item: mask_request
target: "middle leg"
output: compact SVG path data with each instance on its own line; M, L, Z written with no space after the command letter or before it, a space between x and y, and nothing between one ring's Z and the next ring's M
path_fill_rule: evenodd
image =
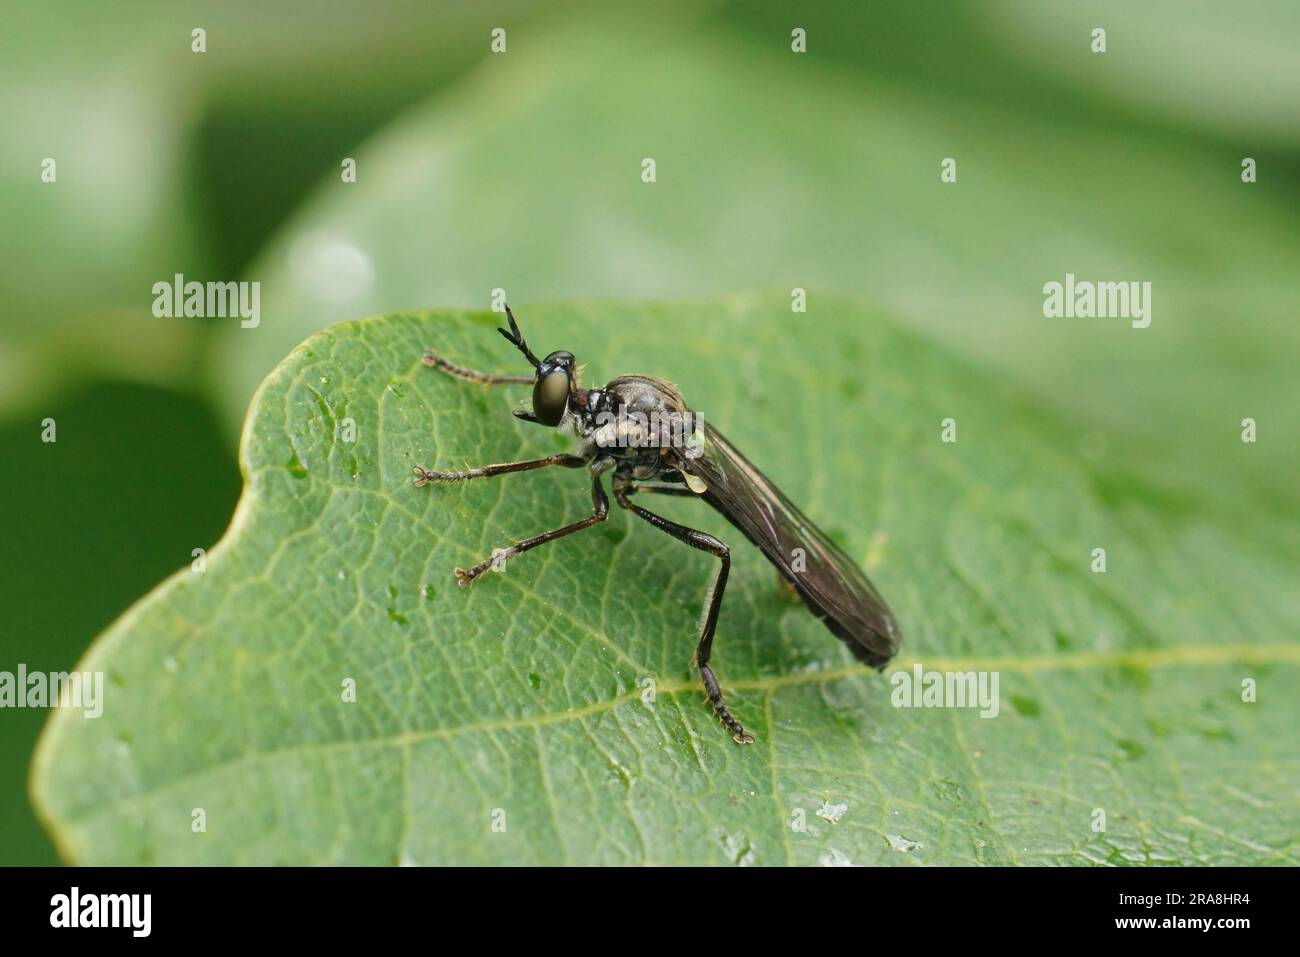
M606 519L608 512L608 501L602 486L600 477L602 470L592 470L592 494L593 514L584 519L513 544L509 547L497 550L490 556L469 569L455 568L455 574L459 587L466 588L488 569L495 567L502 568L505 562L517 555L554 540L587 528Z
M425 366L439 370L456 378L468 381L481 383L486 386L507 383L527 384L534 382L534 376L490 374L468 369L454 364L433 350L428 350L422 357L421 361Z

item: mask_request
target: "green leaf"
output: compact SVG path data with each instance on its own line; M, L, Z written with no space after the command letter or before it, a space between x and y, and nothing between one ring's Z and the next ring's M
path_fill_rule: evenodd
M854 664L840 642L781 590L765 560L701 502L667 500L654 508L728 539L736 552L713 659L731 705L758 740L738 747L710 715L689 665L712 562L615 507L606 523L528 554L463 591L451 573L508 542L582 517L591 507L582 475L548 471L444 487L413 488L410 470L540 456L562 445L557 435L511 418L527 387L482 388L426 369L418 358L431 345L469 367L518 372L521 364L485 314L417 313L346 323L311 337L265 381L248 416L240 459L248 487L229 531L200 574L182 570L101 636L80 667L107 672L104 716L55 711L37 753L32 794L66 858L77 863L652 863L657 864L1298 863L1300 747L1293 696L1300 669L1294 572L1300 540L1292 517L1256 515L1236 498L1252 452L1230 429L1206 469L1170 473L1164 448L1093 433L872 311L814 296L808 314L792 314L784 297L663 306L577 305L519 310L535 350L572 349L594 383L631 370L665 375L868 569L905 629L898 667L998 673L1000 713L892 707L890 680ZM940 442L940 421L955 418L958 442ZM1107 573L1090 571L1093 548L1107 549ZM1242 701L1245 678L1255 681L1257 701Z

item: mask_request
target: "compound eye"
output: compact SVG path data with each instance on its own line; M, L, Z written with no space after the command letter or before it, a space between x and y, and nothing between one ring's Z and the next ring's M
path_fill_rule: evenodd
M555 426L560 423L566 410L569 392L569 382L567 370L555 369L537 378L534 385L533 396L533 412L538 421L548 426Z

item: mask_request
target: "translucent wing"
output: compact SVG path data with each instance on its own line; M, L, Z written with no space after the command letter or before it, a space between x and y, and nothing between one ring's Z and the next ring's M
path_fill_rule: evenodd
M704 440L696 449L697 457L679 456L677 469L703 482L707 489L699 494L747 537L796 588L811 612L848 645L857 659L880 669L897 652L902 637L888 607L859 566L818 529L783 493L710 425L703 425ZM799 553L804 561L795 561Z

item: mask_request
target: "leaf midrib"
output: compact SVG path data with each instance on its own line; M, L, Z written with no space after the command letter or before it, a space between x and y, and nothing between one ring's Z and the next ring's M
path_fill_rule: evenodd
M996 657L943 657L894 659L898 670L907 670L920 663L928 670L961 672L986 670L1020 674L1118 668L1207 667L1237 663L1264 664L1286 663L1300 665L1300 644L1279 643L1261 646L1233 645L1203 646L1112 652L1084 652L1060 655ZM70 815L69 822L85 820L124 804L139 801L189 781L259 761L295 754L369 747L405 747L431 740L447 740L462 734L534 729L600 714L638 700L643 692L639 687L611 698L558 712L546 712L524 717L472 722L462 725L381 736L310 742L248 752L172 779L156 786L110 799L109 806L96 808L92 814ZM791 687L822 684L859 677L880 678L876 670L855 664L834 668L728 682L728 687L740 691L760 691L766 694ZM656 680L656 694L671 696L698 695L697 681Z

